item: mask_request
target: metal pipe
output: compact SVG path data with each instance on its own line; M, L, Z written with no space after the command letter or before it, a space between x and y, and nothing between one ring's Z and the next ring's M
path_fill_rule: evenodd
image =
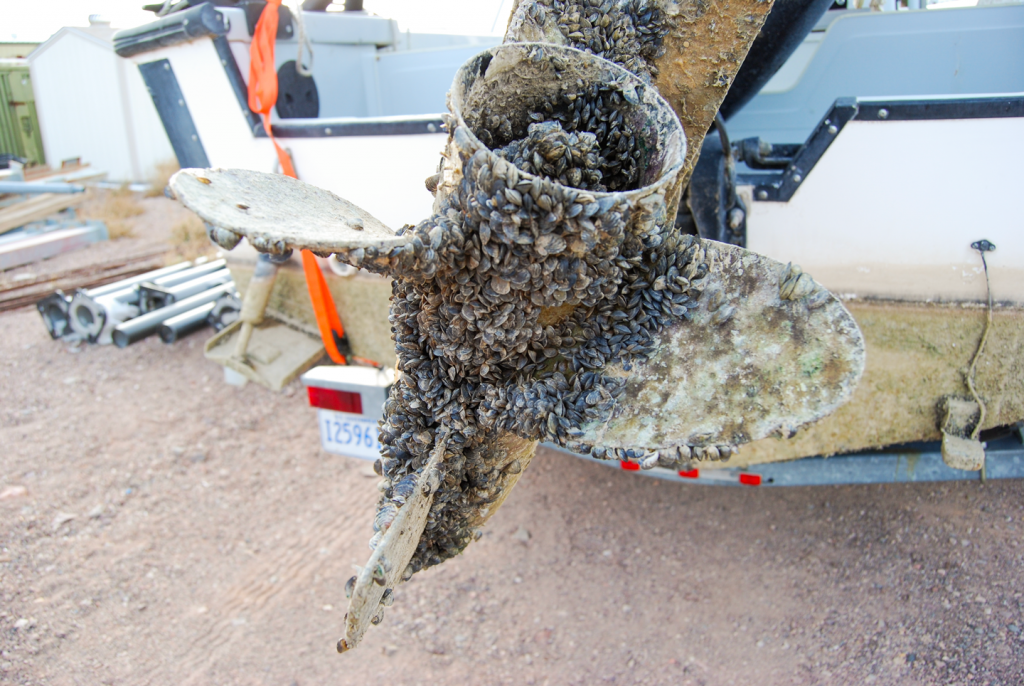
M112 332L118 325L143 313L167 304L166 298L160 298L160 304L146 308L146 302L142 302L140 284L134 284L116 290L108 287L88 291L78 290L68 304L69 329L88 341L103 344L112 343ZM224 268L225 260L217 260L189 267L190 263L181 263L188 268L179 269L180 265L149 273L159 275L151 281L143 281L143 283L169 284L196 282L192 288L181 291L172 297L171 303L230 280L229 272ZM227 276L200 283L207 273L218 269ZM142 275L125 281L132 281L146 276ZM126 282L121 282L115 286L121 286ZM101 294L96 296L98 290Z
M162 275L153 279L143 279L115 292L103 295L112 295L115 299L125 302L138 302L138 286L147 281L161 287L170 287L194 279L198 277L225 268L226 260L217 260L190 267L186 269ZM92 296L93 292L89 291L88 295Z
M113 341L119 348L123 348L156 332L160 325L168 319L215 300L225 294L234 291L234 283L227 283L185 299L156 311L136 317L117 326L113 332Z
M118 299L116 292L95 298L91 298L83 291L77 291L69 304L69 319L71 331L83 339L102 344L107 344L111 342L110 338L113 328L122 322L138 315L139 309L136 304Z
M158 329L158 333L162 341L166 344L170 344L204 327L208 324L207 318L214 308L216 303L211 302L165 320Z
M186 270L158 278L152 280L155 284L166 288L174 286L194 279L207 274L225 269L227 260L221 259L198 264Z
M0 194L24 194L22 195L47 193L60 194L73 194L85 192L85 186L63 183L40 183L17 181L5 181L0 183Z
M170 287L161 287L155 284L145 283L139 285L139 305L143 313L157 310L221 284L231 282L232 278L228 269L222 269L178 284Z
M244 360L249 342L255 326L262 322L264 313L272 291L278 269L278 265L270 255L261 254L258 260L251 279L247 287L240 314L241 324L234 354L237 359Z
M145 281L154 280L167 275L187 269L193 266L193 263L186 261L167 267L144 273L102 286L90 289L86 291L89 296L95 298L109 293L116 292Z
M170 304L178 301L209 289L216 285L228 282L232 280L230 271L226 269L222 269L170 287L165 289L169 296L175 298L167 304Z

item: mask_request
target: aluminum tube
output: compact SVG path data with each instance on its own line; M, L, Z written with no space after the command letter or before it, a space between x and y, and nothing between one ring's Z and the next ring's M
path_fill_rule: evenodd
M156 332L160 325L169 318L188 311L206 303L214 301L221 296L234 291L234 283L227 283L185 299L179 302L124 322L115 328L113 334L113 341L118 347L123 348Z
M85 187L81 185L76 185L65 183L41 183L10 181L0 182L0 194L40 194L44 193L63 194L73 194L85 192Z
M137 286L141 283L149 281L160 287L167 288L192 280L209 273L223 269L226 264L225 260L216 260L162 275L152 279L144 279L115 292L108 294L115 299L124 302L138 303L138 297ZM92 296L94 292L90 291L88 295Z
M119 290L105 293L98 297L93 299L97 301L100 299L109 300L114 300L127 303L138 304L138 283L132 285ZM91 298L91 291L86 295Z
M223 269L179 284L165 289L169 295L173 296L173 301L176 302L221 284L231 282L232 278L228 269Z
M166 275L181 271L192 267L192 263L186 261L175 265L144 273L102 286L87 290L88 295L94 298L128 288L144 281L154 280Z
M201 306L165 320L158 329L158 333L162 341L166 344L170 344L208 325L207 318L209 314L215 307L216 302L210 302Z
M138 305L143 313L152 312L196 294L203 292L223 283L228 283L232 281L230 273L226 268L216 272L204 275L169 288L157 286L155 284L143 283L138 286Z
M206 262L195 265L189 269L164 276L151 280L154 284L166 288L174 286L210 273L222 270L226 267L226 261L223 259Z
M110 344L112 330L122 322L140 314L137 305L116 298L117 292L95 298L90 297L85 291L79 290L73 296L68 307L69 326L71 331L82 339L103 344Z

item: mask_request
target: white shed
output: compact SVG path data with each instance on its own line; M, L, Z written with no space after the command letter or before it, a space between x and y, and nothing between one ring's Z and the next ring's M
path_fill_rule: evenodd
M114 31L107 22L91 19L92 25L87 28L62 28L28 56L46 160L51 167L59 167L62 160L77 157L97 170L107 172L107 179L116 182L145 182L155 177L157 165L176 159L151 98L134 63L114 54L112 38Z

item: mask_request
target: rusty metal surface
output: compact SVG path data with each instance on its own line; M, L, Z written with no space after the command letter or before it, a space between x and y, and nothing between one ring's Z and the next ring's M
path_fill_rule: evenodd
M648 61L653 68L653 83L679 116L687 136L687 151L682 179L686 184L700 151L702 142L738 71L773 5L772 0L653 0L643 5L661 12L664 24L660 55ZM513 10L505 38L506 42L539 41L591 50L584 37L572 38L559 31L560 16L552 11L552 0L519 0ZM610 7L614 12L630 3L606 2L600 4L600 8ZM542 14L543 20L539 22L535 8L538 4L548 10ZM587 6L586 2L566 3L574 8Z
M699 154L705 133L709 130L734 78L773 5L772 1L758 0L671 0L664 3L670 29L665 38L663 55L654 61L659 71L654 84L679 116L687 133L688 153L685 164L684 178L688 179Z

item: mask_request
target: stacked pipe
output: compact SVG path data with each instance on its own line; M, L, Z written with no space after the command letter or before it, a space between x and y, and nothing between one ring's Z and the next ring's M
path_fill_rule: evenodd
M37 307L51 338L105 344L113 343L122 348L155 333L166 343L171 343L208 325L220 330L233 320L240 308L240 301L225 260L201 260L183 262L92 289L78 289L70 295L58 290L39 301Z

